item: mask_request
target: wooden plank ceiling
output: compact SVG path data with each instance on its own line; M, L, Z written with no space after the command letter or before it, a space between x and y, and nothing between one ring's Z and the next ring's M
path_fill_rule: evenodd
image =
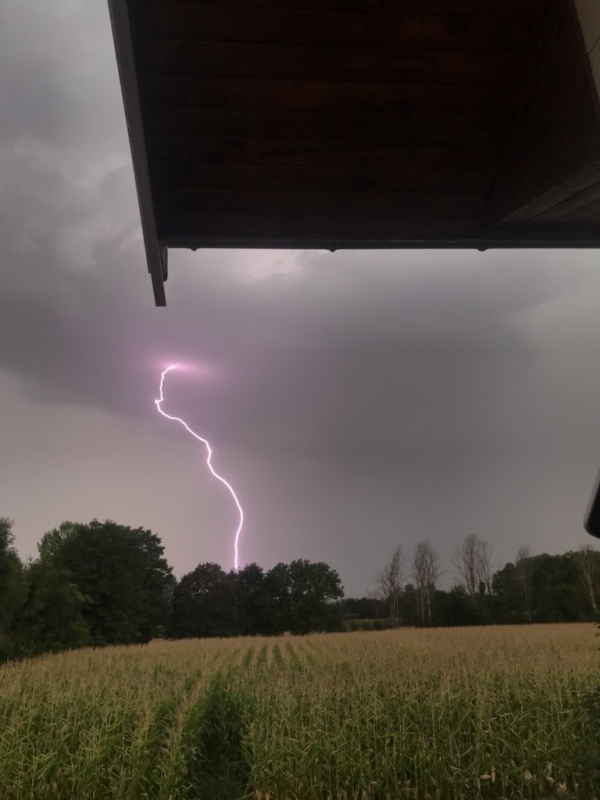
M483 240L489 233L491 200L543 46L554 0L215 0L211 3L194 0L129 0L128 7L158 237L167 246L301 246L314 247L431 245Z

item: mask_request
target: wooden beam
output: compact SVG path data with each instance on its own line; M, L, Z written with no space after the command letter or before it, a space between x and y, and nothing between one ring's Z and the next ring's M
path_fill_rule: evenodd
M254 191L298 191L309 192L322 191L380 193L455 193L462 194L490 192L496 172L493 168L452 169L442 168L396 167L391 158L389 166L361 167L332 165L318 165L224 164L182 163L181 169L174 169L172 163L168 158L162 163L158 157L155 164L151 158L153 179L157 197L163 197L165 192L177 192L181 190Z
M230 77L330 81L355 81L403 83L522 85L530 71L533 60L533 53L503 52L484 52L406 51L381 48L325 47L290 47L286 45L270 45L203 42L183 42L143 40L139 43L137 54L142 72L169 74Z
M145 120L151 135L174 135L231 137L300 138L320 140L345 139L375 143L386 142L397 144L406 141L423 142L467 142L506 141L512 119L509 115L451 114L424 114L340 112L311 112L274 109L257 109L172 107L167 114L161 109L148 109Z
M462 15L406 14L399 3L397 13L338 13L317 8L307 9L274 8L178 2L152 3L136 7L132 22L135 38L176 41L245 43L264 45L391 48L396 50L507 51L532 50L535 46L540 32L541 16L524 21L518 17L488 17Z
M143 103L163 109L166 114L173 106L224 107L260 109L284 109L297 111L352 112L452 113L513 114L518 110L520 96L513 86L469 84L404 84L385 81L376 82L320 81L254 78L210 77L153 73L145 76L141 90Z
M589 202L584 206L570 212L561 217L561 224L574 228L584 228L594 227L600 230L600 199L596 199L595 201Z
M398 0L212 0L213 4L223 7L253 7L265 9L305 9L315 11L333 11L341 13L368 13L393 14L398 12L399 4L405 14L437 14L459 16L480 16L534 18L541 16L548 8L549 0L425 0L402 0L401 4ZM169 6L172 0L131 0L131 4L143 9L151 4ZM206 5L208 0L185 0L190 5Z
M490 219L492 223L507 226L535 224L553 208L600 180L600 107L580 29L571 0L558 0L556 11L551 20L540 57L528 88L522 109L507 148L507 153L491 200Z
M532 219L532 224L539 225L551 224L558 220L563 220L567 218L567 215L580 211L583 213L585 208L590 204L600 199L600 181L583 191L578 192L562 202L557 204L538 215Z
M349 192L330 191L256 190L229 191L211 190L199 186L191 189L182 188L166 189L160 194L160 201L157 205L157 216L170 212L240 214L248 215L249 223L258 215L270 214L300 216L347 216L356 218L377 216L428 217L445 217L454 218L483 216L486 206L487 196L482 193L459 194L455 193Z
M326 140L293 138L212 136L160 135L152 137L152 161L172 165L174 179L178 180L196 165L283 165L308 167L313 166L371 169L389 169L402 167L429 168L498 168L504 147L504 142L362 142L346 138Z
M244 247L237 242L263 241L271 248L285 247L285 241L305 242L300 247L316 247L310 242L337 241L361 241L363 247L369 247L375 242L396 242L395 247L404 240L436 238L459 239L482 236L482 222L471 217L448 217L434 218L430 216L371 216L355 215L300 216L271 213L258 214L240 213L187 213L179 212L169 213L162 211L158 217L161 235L167 243L179 240L212 242L217 240L228 241L230 247ZM213 246L207 244L195 246Z
M109 0L109 8L129 138L148 269L151 275L156 306L166 306L166 299L164 285L168 272L167 247L159 241L154 211L143 123L140 105L135 63L126 0Z
M455 249L484 251L491 249L600 249L600 233L598 228L583 230L508 230L482 233L483 225L479 231L466 232L457 228L449 234L442 231L435 232L431 225L414 225L412 231L405 230L402 236L391 236L372 239L351 237L306 238L302 235L295 234L288 236L281 235L275 240L270 236L221 234L218 229L205 229L203 233L181 234L171 233L166 239L170 248L182 248L196 250L200 248L309 249L334 251L340 249L375 249L398 250L421 249Z

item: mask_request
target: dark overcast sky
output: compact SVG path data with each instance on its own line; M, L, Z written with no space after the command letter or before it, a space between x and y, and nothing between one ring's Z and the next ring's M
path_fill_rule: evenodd
M582 519L600 461L600 255L592 251L302 253L254 251L172 251L167 309L155 309L145 264L121 97L105 0L6 0L0 6L0 261L0 515L13 516L21 555L34 555L40 535L65 519L109 518L158 531L177 576L210 559L231 567L236 515L230 498L204 468L201 448L153 410L160 370L172 359L205 366L197 375L173 374L166 386L165 411L182 415L214 444L216 468L235 484L248 518L241 542L241 562L257 561L266 567L298 557L326 561L339 570L348 594L363 594L373 583L373 574L399 542L410 552L420 538L430 538L446 562L464 535L473 531L493 543L498 566L513 557L519 545L529 543L535 552L561 552L592 541L583 531Z

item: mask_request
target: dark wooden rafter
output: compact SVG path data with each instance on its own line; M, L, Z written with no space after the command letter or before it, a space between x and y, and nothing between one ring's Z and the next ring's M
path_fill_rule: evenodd
M258 138L284 138L288 135L323 142L331 139L338 140L345 137L351 140L367 142L387 142L391 145L407 141L438 142L474 142L505 141L510 128L510 119L507 115L449 114L423 114L413 113L365 114L350 112L325 113L270 110L177 107L167 113L147 113L148 127L155 135L212 136L243 138L248 131Z
M203 42L201 46L189 41L140 40L139 66L147 74L199 75L212 77L255 78L341 82L384 82L405 84L478 85L522 85L533 62L533 52L500 51L496 53L478 50L469 52L445 51L409 51L378 48L329 47L321 46L308 48L273 45Z
M368 172L352 165L308 164L234 163L229 165L196 162L191 169L178 169L175 163L166 162L162 168L158 165L154 173L155 183L161 194L177 189L186 192L202 191L221 192L252 192L260 185L260 191L289 192L289 185L294 185L297 193L323 192L323 184L336 187L336 192L360 198L362 192L411 195L435 193L456 194L489 194L497 171L493 167L447 168L442 171L435 167L396 167L392 170L382 166L369 166Z
M124 102L125 113L131 148L138 201L140 212L147 263L151 278L156 306L167 306L164 285L168 275L168 249L166 243L159 242L148 161L146 142L140 100L139 88L134 57L127 5L123 0L109 0L109 8L117 61Z
M357 13L384 15L396 14L439 14L456 17L461 16L517 17L525 19L538 18L546 12L548 4L546 0L400 0L361 0L214 0L210 3L205 0L185 0L187 6L214 5L228 10L233 7L250 7L264 9L281 9L294 11L302 9L312 11L332 11L344 14ZM134 11L147 5L148 0L130 0L130 6ZM168 0L169 4L174 0Z
M448 50L453 52L486 51L513 51L534 50L539 36L542 16L533 17L527 26L516 16L497 17L437 14L411 14L402 9L401 14L352 12L342 14L321 9L265 8L253 6L230 6L227 10L227 22L225 26L223 7L217 4L170 2L136 7L133 17L137 35L141 38L155 41L206 42L309 48L322 46L328 48L368 48L377 51L389 49L395 52ZM268 24L264 23L268 12Z
M340 167L345 171L350 168L360 168L363 175L371 169L415 168L436 170L440 176L447 169L469 170L473 168L492 168L495 174L500 163L505 142L408 142L400 143L359 141L348 139L328 140L288 138L251 137L163 135L156 137L154 169L160 169L159 164L164 163L181 174L200 165L208 164L224 171L225 165L285 167L289 166Z
M405 113L424 113L509 114L513 118L521 98L512 85L476 83L465 84L445 83L401 83L389 81L338 81L295 79L218 76L192 76L185 74L149 73L145 81L146 90L143 97L149 107L160 109L187 107L258 109L318 112L360 112L364 114L398 112Z
M569 0L111 0L114 25L146 243L166 247L279 247L336 249L346 247L544 247L600 245L600 173L593 175L594 137L600 133L587 59ZM123 15L128 26L130 70L123 63ZM563 136L568 150L561 163L554 150ZM549 204L540 197L561 188Z
M560 222L569 227L579 219L595 214L588 204L596 201L600 176L600 107L575 10L571 3L559 2L553 8L540 49L540 54L526 90L491 201L491 219L495 224L539 227Z

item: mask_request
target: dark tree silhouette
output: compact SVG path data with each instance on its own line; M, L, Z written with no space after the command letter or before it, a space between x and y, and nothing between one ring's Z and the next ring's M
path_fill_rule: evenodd
M51 564L56 570L65 572L84 598L83 615L89 629L92 644L96 645L147 642L158 634L168 618L170 594L174 583L170 567L163 556L164 549L157 535L142 528L135 529L109 521L101 522L95 520L88 524L65 523L44 536L40 545L40 558L45 563Z
M212 563L199 564L195 570L185 575L174 589L172 596L172 608L166 636L173 638L219 637L235 635L239 633L234 580L222 570L218 564Z

